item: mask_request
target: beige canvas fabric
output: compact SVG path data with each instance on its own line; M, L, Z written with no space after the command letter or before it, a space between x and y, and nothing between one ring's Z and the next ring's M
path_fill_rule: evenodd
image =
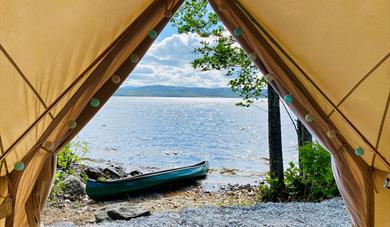
M134 54L141 58L154 40L147 34L154 29L158 33L169 20L168 15L176 10L182 1L176 0L82 1L18 0L12 1L0 0L0 203L12 200L12 212L2 211L0 224L10 226L37 226L40 221L40 214L50 189L55 168L55 152L81 130L100 108L94 108L89 105L91 98L98 98L103 105L135 66ZM390 53L390 4L389 0L301 1L230 0L209 0L229 30L240 28L243 34L237 38L246 51L257 55L256 63L263 72L272 75L271 85L282 95L291 94L294 99L291 109L333 154L334 174L355 226L390 226L390 190L384 188L383 183L390 170ZM356 147L362 147L365 153L360 157L353 154ZM307 114L313 115L315 119L312 123L303 121ZM21 162L26 166L21 172L13 169ZM113 82L112 76L119 76L120 82Z
M375 205L367 204L374 214L374 226L390 226L390 190L384 189L383 183L390 170L390 112L389 108L390 96L390 2L386 0L368 1L290 1L282 4L278 1L259 1L239 0L241 4L281 47L291 59L284 61L289 62L294 61L306 75L298 72L294 74L305 87L325 116L325 120L351 148L362 147L365 151L362 158L372 170L372 186L375 190L366 190L367 200ZM360 207L349 208L352 213L359 212L366 209ZM353 194L355 190L341 187L345 194ZM353 160L348 160L337 165L352 165ZM360 227L371 223L359 222ZM357 173L353 177L358 179ZM354 200L361 200L363 196ZM334 152L339 152L329 147Z
M390 170L389 162L390 148L389 122L390 62L390 1L264 1L240 0L234 1L212 0L212 5L230 30L241 28L243 35L236 38L248 53L257 54L256 62L264 73L270 73L273 78L271 83L281 96L289 94L295 99L290 106L294 112L316 136L332 153L334 172L338 185L352 218L355 226L390 226L389 218L390 190L383 188L383 183ZM363 148L364 154L360 157L354 154L354 150L359 147ZM314 122L304 121L307 114L314 116Z

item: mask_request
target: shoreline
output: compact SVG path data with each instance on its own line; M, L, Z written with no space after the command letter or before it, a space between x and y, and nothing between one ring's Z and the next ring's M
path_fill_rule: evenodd
M308 210L299 211L308 214L301 215L300 219L296 226L308 226L298 224L312 221L305 222L307 216L315 220L321 220L316 222L316 226L323 226L325 220L331 227L336 221L321 219L323 215L331 217L334 213L341 217L341 224L336 226L348 226L349 218L341 198L334 198L318 202L300 202L266 203L259 202L257 197L259 184L252 185L248 184L225 184L218 187L205 187L206 180L202 179L189 184L147 192L119 200L100 202L96 202L84 194L74 195L68 191L61 192L50 197L43 210L42 221L43 226L104 226L111 227L111 223L117 226L179 226L183 223L191 222L196 217L195 213L199 212L209 216L209 220L201 220L199 225L196 221L195 225L220 226L218 222L214 223L214 217L222 223L228 220L225 215L219 216L223 213L233 211L238 214L237 226L251 226L249 221L240 217L251 211L258 212L252 223L267 223L267 226L290 226L287 219L281 221L279 225L271 225L275 220L280 221L275 216L280 216L280 209L285 210L287 216L290 215L286 207L291 207L292 211L308 206ZM80 173L87 173L86 168L93 168L86 166L76 166L76 175L80 180ZM127 175L121 166L112 166L111 170L123 176ZM119 218L113 218L108 212L119 211L124 211ZM261 217L264 211L270 212L270 217ZM172 220L173 216L183 218L185 221ZM320 215L310 212L314 209L318 213L325 213ZM122 217L130 214L125 222ZM100 168L101 173L107 174ZM222 226L230 226L230 222L227 224Z
M125 199L113 201L101 202L94 201L86 196L79 200L61 199L55 198L48 201L43 211L42 221L44 225L52 225L65 222L70 222L76 225L90 225L100 222L99 215L109 207L122 206L135 206L144 208L150 211L151 215L162 212L177 212L186 208L192 208L208 206L215 206L219 207L230 206L248 206L256 203L256 198L257 186L243 185L228 185L216 191L205 191L200 183L198 182L194 184L174 189L169 189L156 192L150 192Z

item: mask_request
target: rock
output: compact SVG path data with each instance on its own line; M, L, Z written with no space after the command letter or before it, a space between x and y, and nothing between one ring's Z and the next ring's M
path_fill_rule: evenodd
M124 172L123 168L119 167L108 167L103 170L103 172L105 177L107 178L116 179L124 177L126 177L126 173Z
M114 220L130 220L130 219L142 216L148 216L150 215L150 211L147 209L139 207L129 206L121 206L119 207L111 208L107 210L107 216Z
M74 176L70 175L71 176L66 177L63 183L64 186L63 191L65 194L69 194L75 196L82 196L86 194L85 191L85 186L83 182L79 179Z
M94 179L98 179L99 177L103 177L104 175L100 170L93 167L89 167L89 166L84 169L84 172L89 178Z
M135 171L132 171L128 174L131 176L137 176L142 174L142 172L138 170L133 170Z
M95 215L95 222L98 223L109 220L111 220L109 216L108 216L106 211L105 210L101 210L96 214Z
M114 167L118 174L122 177L126 177L127 175L127 174L122 166L116 166Z

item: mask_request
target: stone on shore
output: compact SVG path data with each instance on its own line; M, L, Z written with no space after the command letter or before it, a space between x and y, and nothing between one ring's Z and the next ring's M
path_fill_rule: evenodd
M133 218L144 216L148 216L151 214L149 210L145 208L137 206L130 206L129 203L121 203L117 204L113 204L104 208L95 214L96 223L99 223L104 221L115 220L129 220Z
M84 173L91 179L98 179L99 177L103 177L104 175L99 169L92 167L88 166L84 169Z
M129 220L133 218L144 216L148 216L150 215L150 211L146 209L141 207L129 206L120 206L122 207L117 207L107 210L107 214L111 219L116 220Z
M107 215L107 211L105 210L101 210L95 214L95 222L98 223L105 221L111 220L109 216Z
M123 168L119 167L115 167L109 166L111 167L107 167L101 172L103 172L105 177L111 179L116 179L126 177L127 175Z
M64 179L63 184L64 185L63 192L65 194L69 194L75 196L79 196L77 197L83 196L86 194L85 189L85 185L81 180L74 176L70 175Z

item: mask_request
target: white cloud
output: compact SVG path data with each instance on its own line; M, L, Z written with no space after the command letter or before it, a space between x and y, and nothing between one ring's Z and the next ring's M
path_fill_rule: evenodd
M191 62L196 56L192 49L200 45L200 38L195 34L173 34L172 36L168 37L157 43L154 43L147 53L128 78L124 85L129 85L138 86L159 84L160 85L202 87L227 87L228 80L221 71L211 71L203 72L192 68Z

